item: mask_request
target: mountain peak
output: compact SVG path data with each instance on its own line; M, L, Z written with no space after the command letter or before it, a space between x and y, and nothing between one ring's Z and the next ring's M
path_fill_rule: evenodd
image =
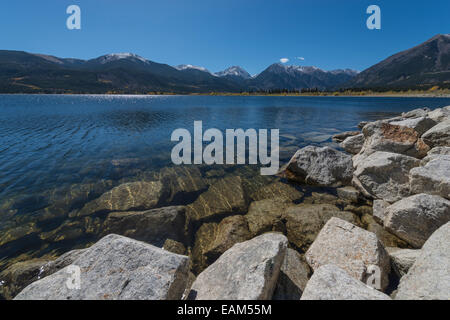
M138 55L131 53L111 53L113 54L108 54L97 58L101 64L105 64L111 62L125 59L138 61L146 63L148 63L148 60Z
M238 77L245 79L249 79L252 77L251 76L246 70L239 66L232 66L222 71L218 72L215 73L216 76L223 77L227 76Z
M204 72L210 73L210 71L209 70L205 68L200 66L196 66L189 64L184 64L176 66L174 68L181 71L186 70L198 70Z

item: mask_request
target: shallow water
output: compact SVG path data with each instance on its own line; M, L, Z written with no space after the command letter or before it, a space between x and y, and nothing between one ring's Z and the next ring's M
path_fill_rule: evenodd
M0 95L0 264L8 258L22 254L37 256L56 250L60 252L80 244L80 239L57 246L42 242L40 235L55 229L66 221L68 213L122 182L149 179L163 168L172 166L169 153L175 144L169 140L172 131L178 128L185 128L192 131L195 120L203 120L203 129L216 128L221 130L239 128L269 129L280 128L281 161L287 161L298 148L309 144L318 145L332 145L331 136L338 132L356 129L359 122L389 117L414 108L426 106L434 108L450 105L450 98L288 97L231 97L187 96L104 96ZM213 171L201 166L205 178L215 175L242 174L257 176L259 171L240 166L223 170L216 167ZM50 211L57 217L40 224L40 216ZM1 234L13 229L11 237L1 240ZM85 236L83 243L95 240Z

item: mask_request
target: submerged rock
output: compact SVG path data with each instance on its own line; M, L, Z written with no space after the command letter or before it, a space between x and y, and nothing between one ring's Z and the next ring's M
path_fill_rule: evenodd
M444 224L450 221L450 201L438 196L425 194L418 194L401 200L386 208L386 217L383 225L390 231L416 248L420 248L425 242L431 234Z
M356 189L355 188L350 186L345 186L347 187L342 187L337 189L336 191L339 198L349 201L353 203L357 203L361 200L360 196L360 192Z
M366 285L360 281L357 280L342 269L332 264L328 264L318 268L309 281L301 298L301 300L391 300L391 298L385 294Z
M374 266L379 268L380 272L380 289L383 290L388 286L388 277L390 270L390 264L389 257L383 246L377 238L375 234L367 231L339 218L331 218L323 228L309 249L306 254L306 259L311 267L316 270L321 266L329 264L335 265L343 269L356 279L365 282L369 279L369 270Z
M285 170L286 177L292 180L302 183L318 186L322 186L337 187L343 185L349 185L351 181L353 170L351 156L342 152L333 149L329 147L321 147L308 146L297 151L290 161Z
M287 238L281 234L273 233L267 233L251 240L237 244L223 254L219 259L200 274L193 284L189 295L189 299L202 300L266 300L271 299L274 291L287 248Z
M161 247L168 238L180 242L185 242L185 215L186 207L182 206L173 206L143 211L133 212L113 212L108 215L103 225L103 236L111 233L118 234L155 245Z
M374 217L370 214L365 214L361 216L362 227L366 230L374 233L377 237L384 247L390 247L409 248L410 246L408 243L387 230L381 225L375 221Z
M316 238L323 226L333 217L337 217L355 224L359 224L358 218L354 213L339 210L339 208L333 205L327 204L303 204L305 203L289 207L285 212L283 216L286 221L287 236L291 244L300 249L306 251Z
M164 243L163 248L164 250L177 254L181 255L185 255L186 253L186 248L182 243L171 239L167 239Z
M33 259L28 261L18 262L10 266L4 270L0 274L0 281L2 284L0 287L0 297L9 300L15 297L20 291L33 282L38 280L41 276L43 268L43 266L50 261L46 259Z
M188 275L188 257L174 254L145 243L116 235L109 235L99 241L80 256L69 266L26 287L15 299L22 300L145 300L180 299L186 286ZM67 282L71 275L70 267L79 267L81 272L81 289L69 289Z
M248 226L252 236L256 236L261 234L265 232L274 231L285 232L285 227L282 220L283 220L282 216L287 207L292 206L293 203L283 199L280 200L276 199L266 199L264 200L256 201L251 203L248 212L245 216L248 222Z
M88 203L80 210L75 214L79 216L84 216L93 214L99 212L126 211L135 211L152 209L157 206L162 195L163 187L162 183L159 181L152 181L148 182L133 182L122 184L105 193L97 199Z
M299 300L307 284L311 271L306 261L299 253L292 249L288 248L280 270L280 273L275 291L273 297L274 300Z
M395 299L402 300L450 300L450 274L449 270L450 260L450 222L441 227L431 235L422 248L419 255L413 265L405 276L401 278L397 293Z
M291 201L298 200L302 198L304 194L294 186L290 184L279 181L277 181L262 187L252 194L251 193L251 198L256 201L267 199L285 199Z
M397 201L410 194L409 179L409 170L419 165L420 161L412 157L407 156L395 153L383 152L375 152L366 158L363 162L359 164L354 174L353 184L367 196L377 199L381 199L391 203Z
M207 191L201 194L195 202L187 206L187 216L190 222L198 222L210 219L217 219L235 213L245 213L247 210L247 200L242 185L242 179L238 176L230 176L225 178L224 178L211 185Z

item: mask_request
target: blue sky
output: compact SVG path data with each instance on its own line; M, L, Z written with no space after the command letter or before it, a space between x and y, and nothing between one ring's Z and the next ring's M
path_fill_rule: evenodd
M362 70L399 51L412 47L439 33L450 33L450 1L446 0L278 0L159 0L129 0L125 1L109 0L13 0L0 3L0 49L21 50L32 52L87 59L114 52L132 52L154 61L172 65L189 64L203 66L215 72L232 65L240 65L254 75L281 58L291 59L287 64L312 65L328 70L340 68L350 68ZM66 8L72 4L80 5L82 12L82 30L68 30L66 26ZM380 5L382 16L382 30L368 30L366 26L366 8L372 4ZM304 57L303 61L294 57Z

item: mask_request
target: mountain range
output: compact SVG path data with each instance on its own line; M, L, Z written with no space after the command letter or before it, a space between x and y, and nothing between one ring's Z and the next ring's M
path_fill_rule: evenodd
M363 89L378 88L426 88L434 86L450 87L450 34L436 35L424 43L413 48L396 54L360 73L351 69L327 71L311 66L295 66L278 63L271 65L256 76L252 76L240 66L233 66L222 71L213 73L205 68L191 65L172 66L151 61L132 53L109 54L90 60L60 58L48 55L28 53L22 51L0 50L0 93L151 93L155 92L186 93L229 92L315 89L324 90L333 90L353 88Z

